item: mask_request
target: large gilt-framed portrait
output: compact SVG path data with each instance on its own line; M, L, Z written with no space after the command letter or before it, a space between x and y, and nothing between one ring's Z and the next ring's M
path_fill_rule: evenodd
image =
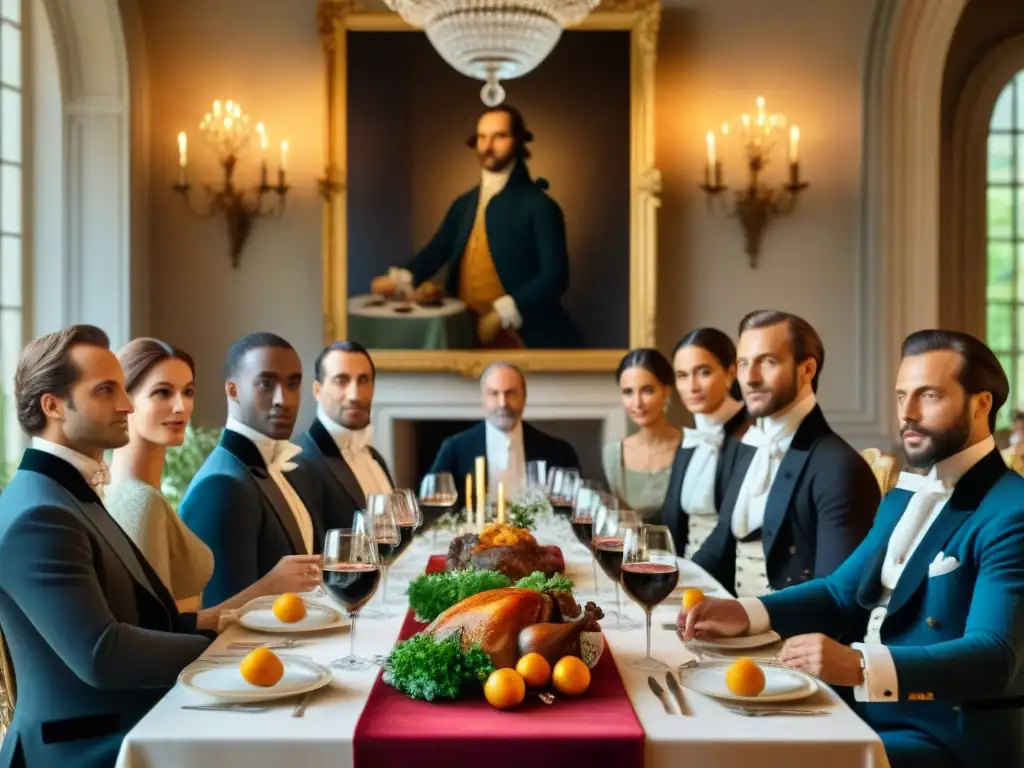
M654 166L654 79L661 0L607 0L578 27L565 31L552 54L531 73L504 83L507 103L519 109L532 136L529 159L520 161L500 195L511 196L512 179L521 177L523 193L544 212L505 227L498 213L525 209L519 202L476 206L481 192L481 157L472 145L481 113L480 84L449 67L423 34L372 0L320 0L318 15L325 57L328 106L323 231L323 304L325 341L349 338L370 347L378 370L452 371L475 376L496 359L510 360L528 371L613 371L627 348L654 345L660 175ZM492 288L496 277L499 290L514 299L509 344L496 349L480 324L483 314L469 293ZM420 274L427 251L430 275L417 275L423 289L400 298L381 298L377 276ZM544 295L535 290L531 271L543 272L551 252L562 253L562 280L546 280ZM515 239L525 232L543 242L536 246ZM479 256L478 227L483 228L486 257Z

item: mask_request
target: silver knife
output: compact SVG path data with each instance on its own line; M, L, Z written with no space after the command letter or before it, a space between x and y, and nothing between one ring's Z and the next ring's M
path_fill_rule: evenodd
M683 693L680 685L671 672L666 672L665 676L669 691L670 691L678 704L680 715L686 715L690 714L687 709L684 702Z
M666 714L672 715L675 714L670 705L668 697L665 691L653 676L648 676L648 683L651 690L658 698L662 704Z

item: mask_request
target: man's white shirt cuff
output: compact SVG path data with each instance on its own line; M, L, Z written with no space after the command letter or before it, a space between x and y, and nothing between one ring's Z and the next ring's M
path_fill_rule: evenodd
M414 287L412 274L409 270L400 268L390 268L388 272L388 277L396 283L397 289L401 292L411 291Z
M769 615L762 602L757 598L739 598L738 601L743 608L747 615L750 626L748 633L750 635L758 635L769 631L771 627Z
M522 319L518 311L515 300L509 295L505 295L500 297L493 302L493 307L499 316L504 328L518 329L522 327Z
M855 700L861 702L895 702L899 700L897 671L890 651L886 646L878 643L852 643L850 648L860 651L865 658L864 683L854 687Z

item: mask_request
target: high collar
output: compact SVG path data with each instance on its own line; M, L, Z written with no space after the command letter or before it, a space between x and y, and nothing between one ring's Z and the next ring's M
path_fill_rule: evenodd
M69 491L79 500L86 503L102 503L96 492L79 470L67 460L42 448L29 447L23 455L18 469L38 473L50 478ZM42 441L52 445L49 441Z
M695 429L702 432L716 432L724 429L725 425L743 409L744 404L727 394L722 403L714 412L708 414L700 413L694 414Z
M228 417L225 428L246 438L255 445L263 461L268 467L274 463L275 457L280 455L281 447L292 446L294 449L294 453L298 453L300 449L292 444L287 440L278 440L270 437L249 426L242 423L232 417Z
M37 450L54 456L63 460L76 469L90 486L96 485L98 476L103 475L106 464L98 461L72 449L34 435L31 441L31 447Z
M775 440L787 435L794 434L806 417L817 407L815 394L812 392L792 405L790 409L781 416L773 415L757 419L756 425L769 440Z
M940 483L948 488L953 488L968 471L995 449L995 439L991 436L933 465L927 474L927 478Z
M352 451L356 452L370 448L372 444L373 432L372 424L368 424L363 430L351 430L335 422L318 404L317 413L317 419L334 441L340 451Z
M490 440L505 441L511 444L523 441L523 422L521 418L510 432L504 432L496 427L489 421L485 421L485 434Z
M498 193L505 187L520 161L513 161L510 165L499 171L492 171L481 167L481 194L485 196L491 196Z

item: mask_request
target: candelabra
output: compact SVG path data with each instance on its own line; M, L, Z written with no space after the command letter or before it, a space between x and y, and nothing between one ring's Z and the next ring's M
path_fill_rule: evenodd
M798 126L789 126L789 180L776 189L763 184L760 177L769 164L777 134L787 128L786 118L782 115L767 115L763 96L756 99L757 110L754 116L743 114L741 120L744 148L748 170L748 181L745 187L735 192L731 215L739 220L745 239L745 249L751 269L756 267L765 230L773 218L790 214L795 210L798 195L810 185L801 180L798 153L800 134ZM716 200L722 201L722 194L729 188L723 184L722 162L716 156L716 137L713 131L706 134L707 160L704 183L699 186L708 196L709 206ZM727 140L731 132L727 122L721 129L722 138Z
M287 141L281 141L281 153L276 185L269 184L266 157L269 138L262 122L255 124L255 135L258 139L261 155L259 184L247 189L236 187L233 176L240 156L249 145L253 136L250 117L242 112L240 105L230 100L223 103L215 101L211 112L207 113L199 127L200 132L216 147L223 172L223 180L219 186L205 183L201 185L207 199L205 210L196 206L191 195L192 185L188 179L188 138L185 132L178 133L179 177L172 189L182 196L189 210L198 216L208 219L223 214L227 225L230 254L233 268L239 268L241 255L256 219L282 215L285 207L285 198L289 188L285 181L287 157L289 146ZM266 205L265 198L271 193L277 194L272 203Z

